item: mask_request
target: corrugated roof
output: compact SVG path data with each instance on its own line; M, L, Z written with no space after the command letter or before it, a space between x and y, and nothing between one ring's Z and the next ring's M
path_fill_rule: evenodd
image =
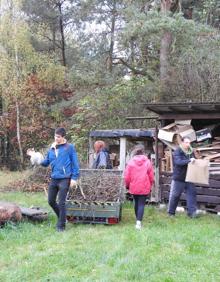
M154 135L154 129L148 129L144 130L140 129L117 129L113 130L99 130L91 131L89 135L91 137L111 138L126 137L134 137L138 138L143 137L153 137Z
M173 118L177 117L179 115L184 116L184 115L190 119L191 118L197 118L201 119L204 117L208 118L210 115L210 118L220 118L220 103L216 103L212 102L214 103L168 103L148 104L144 104L146 108L147 109L157 114L161 117L169 117L169 116Z

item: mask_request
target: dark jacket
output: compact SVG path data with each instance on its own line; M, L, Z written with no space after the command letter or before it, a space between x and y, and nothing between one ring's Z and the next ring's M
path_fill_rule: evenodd
M193 151L191 154L185 154L183 150L180 147L176 149L173 154L173 163L174 167L173 172L173 180L181 181L185 181L187 169L187 166L190 161L191 160L189 159L194 157Z
M65 144L56 145L55 147L54 143L49 150L46 157L41 164L41 165L46 167L50 165L52 170L51 174L51 178L55 179L59 179L70 178L75 180L78 179L79 175L79 167L77 155L74 145L67 143L63 143Z
M104 149L101 150L97 155L93 163L92 168L95 169L104 168L108 169L112 169L112 166L108 150L104 148Z

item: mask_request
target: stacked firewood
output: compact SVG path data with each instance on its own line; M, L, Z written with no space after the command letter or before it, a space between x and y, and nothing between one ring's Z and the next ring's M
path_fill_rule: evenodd
M209 171L212 173L216 174L220 174L220 142L218 141L214 141L210 144L205 145L197 147L196 149L202 159L210 160L209 161Z

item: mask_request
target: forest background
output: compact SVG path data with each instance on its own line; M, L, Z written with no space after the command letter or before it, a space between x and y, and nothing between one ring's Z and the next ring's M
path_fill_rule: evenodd
M63 126L67 128L69 141L74 141L82 161L87 150L88 134L91 129L131 128L151 126L145 121L139 122L126 120L126 116L146 115L143 103L155 102L214 102L220 100L220 0L71 0L0 0L0 143L1 165L16 169L24 167L26 159L25 153L27 148L32 147L40 149L47 145L53 137L54 127Z

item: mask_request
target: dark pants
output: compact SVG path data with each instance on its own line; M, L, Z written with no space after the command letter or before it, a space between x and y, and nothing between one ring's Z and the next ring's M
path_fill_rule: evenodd
M134 201L134 211L135 209L136 220L142 221L143 216L144 212L144 209L146 201L147 196L145 195L133 195Z
M66 209L65 205L68 189L69 189L70 179L51 179L51 181L49 185L48 194L48 202L58 217L57 228L65 228L66 216ZM56 199L58 193L58 203L57 203Z
M180 181L172 180L170 194L169 198L168 213L172 215L175 215L175 212L181 195L184 190L186 191L187 211L187 212L189 216L193 216L196 212L197 206L196 193L196 189L194 184L189 182L184 182Z

